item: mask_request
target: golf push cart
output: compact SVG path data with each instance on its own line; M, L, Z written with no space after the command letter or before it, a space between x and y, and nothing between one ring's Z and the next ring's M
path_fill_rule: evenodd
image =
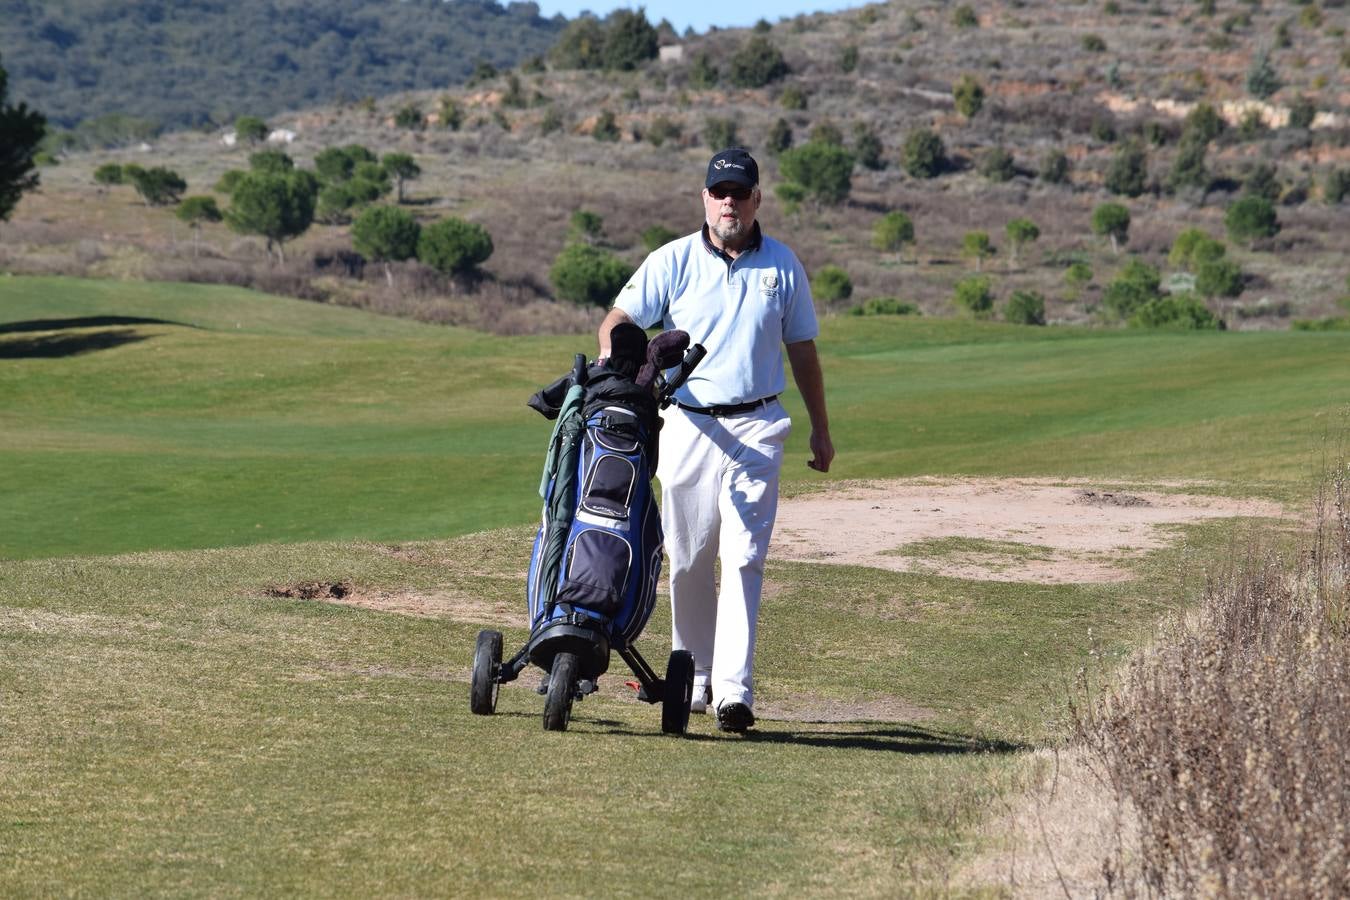
M662 732L682 735L688 727L696 662L687 650L672 651L662 679L634 645L654 607L662 558L663 535L651 481L657 465L659 414L707 351L680 331L665 332L648 342L645 332L627 322L612 330L610 359L591 365L578 353L571 373L534 395L528 405L555 421L541 481L542 520L534 542L526 584L532 633L523 648L503 664L503 633L492 629L479 632L475 649L470 696L471 712L487 716L495 711L500 685L511 682L532 662L549 674L538 689L545 697L543 721L545 730L566 731L574 702L597 690L597 679L609 669L611 650L617 652L637 677L641 701L662 704ZM667 380L662 372L679 365Z

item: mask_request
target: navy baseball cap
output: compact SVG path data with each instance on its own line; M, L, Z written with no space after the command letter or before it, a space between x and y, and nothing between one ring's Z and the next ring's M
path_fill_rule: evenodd
M719 152L712 157L709 164L705 184L705 188L710 188L719 183L730 182L749 187L755 187L759 181L758 166L753 157L744 148L731 148Z

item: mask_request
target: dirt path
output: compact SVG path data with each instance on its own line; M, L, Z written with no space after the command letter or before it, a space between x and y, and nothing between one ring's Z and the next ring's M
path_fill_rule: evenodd
M1171 541L1166 526L1224 517L1282 517L1287 512L1272 502L1168 492L1104 489L1100 484L1029 479L910 479L846 483L832 490L782 502L769 558L876 567L895 571L932 573L968 579L1052 583L1076 583L1127 580L1131 575L1120 563Z

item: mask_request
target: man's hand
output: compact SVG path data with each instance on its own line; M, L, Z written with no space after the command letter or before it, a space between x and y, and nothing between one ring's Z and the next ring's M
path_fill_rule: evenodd
M823 473L828 472L835 453L831 439L828 432L819 432L813 429L809 441L812 457L807 463L809 468Z

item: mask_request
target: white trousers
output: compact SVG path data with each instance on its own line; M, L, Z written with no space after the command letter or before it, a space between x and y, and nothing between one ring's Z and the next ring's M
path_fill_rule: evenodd
M711 684L714 708L724 702L741 702L753 706L752 664L765 561L776 515L783 448L792 424L785 410L776 400L756 411L733 416L715 417L686 412L674 405L663 413L658 473L662 488L662 515L666 550L669 556L674 648L691 651L695 662L695 697ZM713 566L721 558L720 590Z

